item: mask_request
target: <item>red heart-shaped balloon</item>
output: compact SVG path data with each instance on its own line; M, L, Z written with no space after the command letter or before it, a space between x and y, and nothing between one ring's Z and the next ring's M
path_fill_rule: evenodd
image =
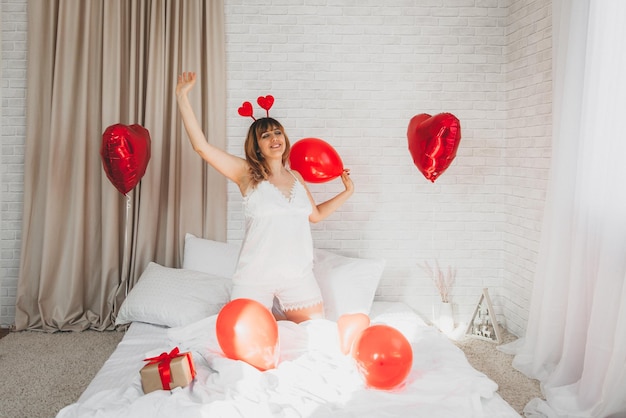
M274 101L274 97L272 95L268 95L264 97L262 96L258 97L257 102L261 108L265 109L268 113L269 109L273 106Z
M419 114L413 117L409 123L407 133L409 150L415 165L427 179L433 182L449 167L455 157L461 138L461 128L459 119L449 113L443 113L433 116L426 114Z
M150 157L151 138L148 130L137 124L131 125L116 124L108 127L104 132L102 136L102 143L100 152L105 173L111 182L121 193L125 195L137 185L145 173Z
M242 104L242 106L238 108L238 114L244 117L249 117L253 115L253 111L252 104L247 101Z
M341 175L343 171L343 164L339 155L331 145L321 139L315 138L304 138L294 143L291 148L289 159L291 168L299 172L305 181L312 183L321 183L329 181Z

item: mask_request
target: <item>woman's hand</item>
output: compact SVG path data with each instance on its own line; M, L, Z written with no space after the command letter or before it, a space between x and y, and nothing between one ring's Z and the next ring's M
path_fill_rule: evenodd
M346 190L347 191L351 194L353 193L354 189L354 185L349 175L350 175L350 170L348 169L344 169L341 175L341 179L343 183Z
M184 72L178 76L178 82L176 88L176 96L179 97L186 95L192 88L196 81L196 76L195 72Z
M315 223L320 221L326 218L338 209L354 192L354 185L349 175L351 170L347 169L344 169L341 175L341 179L344 185L345 190L339 193L332 198L320 204L316 204L309 190L305 187L313 208L313 210L309 217L310 222ZM301 175L298 173L299 178L302 179ZM303 180L300 181L304 184Z

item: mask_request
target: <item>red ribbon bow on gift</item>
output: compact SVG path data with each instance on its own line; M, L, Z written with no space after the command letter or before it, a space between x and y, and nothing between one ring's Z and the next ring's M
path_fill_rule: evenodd
M144 361L149 361L148 365L153 364L158 364L158 369L163 389L170 390L170 383L172 382L170 364L172 360L180 355L179 347L175 347L169 354L166 352L161 353L159 356L144 359ZM195 377L196 373L193 363L190 356L186 356L189 363L192 380Z

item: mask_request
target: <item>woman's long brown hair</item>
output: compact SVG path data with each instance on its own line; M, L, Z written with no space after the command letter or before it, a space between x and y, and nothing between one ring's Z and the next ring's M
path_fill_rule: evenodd
M284 130L282 124L273 118L266 117L257 119L250 127L245 142L244 147L246 159L250 166L251 184L253 188L261 182L268 179L270 175L270 169L269 165L262 155L258 143L258 139L261 135L269 130L280 129L283 133L285 140L285 151L282 156L283 167L287 165L290 151L290 142L287 135Z

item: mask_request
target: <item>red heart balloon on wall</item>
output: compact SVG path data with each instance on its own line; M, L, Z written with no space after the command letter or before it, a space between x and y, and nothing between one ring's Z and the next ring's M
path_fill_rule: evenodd
M111 182L121 193L125 195L136 186L144 175L150 158L150 151L151 141L149 132L140 125L136 124L128 126L121 124L116 124L108 127L104 132L102 136L102 143L100 152L105 173Z
M449 113L443 113L433 116L426 114L419 114L413 117L409 123L407 133L409 150L415 165L427 179L433 182L449 167L455 157L461 138L461 128L459 119Z
M298 141L292 145L289 158L290 162L290 167L300 173L305 181L312 183L321 183L329 181L341 175L344 169L342 161L339 155L331 145L321 139L315 138L305 138Z

